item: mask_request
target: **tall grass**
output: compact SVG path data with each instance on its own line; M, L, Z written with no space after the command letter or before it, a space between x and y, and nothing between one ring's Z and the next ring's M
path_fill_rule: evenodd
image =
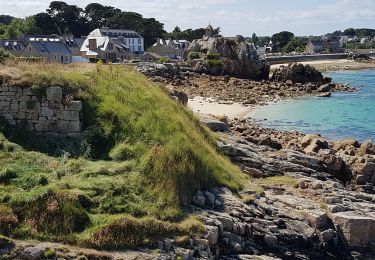
M103 214L114 217L126 214L132 215L127 220L135 221L133 217L167 221L178 221L184 217L184 207L197 190L223 185L235 190L240 189L246 178L229 160L216 151L214 138L187 109L170 98L163 88L151 82L142 75L129 68L117 66L69 66L21 63L4 66L0 65L0 74L4 84L17 87L33 87L34 91L42 93L47 86L62 86L64 92L84 101L85 127L81 141L89 150L89 157L75 159L67 157L52 157L36 152L27 151L22 148L7 141L4 137L0 137L0 162L6 171L2 172L3 183L0 187L0 205L10 205L19 221L18 234L25 236L33 235L39 238L48 235L48 239L61 238L61 235L77 234L88 228L93 229L100 225L104 231L106 227L91 220ZM65 228L61 230L57 223L64 223ZM104 245L106 240L103 236L103 231L100 235ZM155 236L147 232L147 239ZM51 204L55 205L50 214ZM134 225L143 225L144 221ZM36 229L31 227L32 222Z

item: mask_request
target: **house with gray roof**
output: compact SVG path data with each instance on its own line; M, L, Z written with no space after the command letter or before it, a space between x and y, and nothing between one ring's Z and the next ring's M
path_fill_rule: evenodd
M112 29L105 27L101 28L96 29L89 34L87 38L94 37L107 37L111 39L118 39L122 41L122 44L126 45L129 51L134 54L143 54L144 52L144 38L137 32L132 30L118 29Z
M3 39L5 40L0 40L0 48L1 48L12 54L16 56L20 56L23 52L25 50L26 46L24 42L20 40L13 40Z
M151 51L163 57L167 57L171 59L182 59L183 55L183 53L187 50L190 45L190 42L186 40L167 40L158 38L155 44L151 47Z
M28 42L26 47L21 56L30 57L39 57L43 58L47 62L54 62L67 64L72 62L72 54L70 50L66 46L63 42L56 38L45 38L41 39L32 39Z
M129 57L130 53L128 47L121 39L115 38L111 38L107 36L88 36L83 43L80 51L82 57L94 62L94 61L101 60L105 62L115 62L122 61Z

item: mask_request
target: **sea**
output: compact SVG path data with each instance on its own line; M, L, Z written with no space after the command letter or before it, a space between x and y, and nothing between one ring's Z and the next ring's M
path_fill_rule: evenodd
M334 82L347 84L357 87L359 91L351 93L333 93L330 98L322 98L311 96L281 101L257 108L252 111L249 116L254 120L264 127L291 131L296 130L303 133L318 133L330 140L335 140L347 138L353 138L359 141L362 141L370 139L375 140L375 69L370 70L348 71L343 71L326 73L325 76L331 77Z

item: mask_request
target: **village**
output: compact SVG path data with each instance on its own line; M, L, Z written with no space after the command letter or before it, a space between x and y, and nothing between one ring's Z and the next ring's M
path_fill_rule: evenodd
M186 58L184 54L189 48L192 42L185 39L177 39L157 38L156 42L146 50L144 37L139 33L133 30L123 29L113 29L106 27L94 29L88 36L76 37L72 34L64 35L50 34L52 35L22 35L14 39L0 39L0 48L17 57L24 57L33 60L42 60L48 62L54 62L66 64L74 62L96 62L98 61L115 63L144 62L153 62L180 61ZM257 52L260 57L274 57L286 55L308 55L331 54L347 53L353 51L347 48L348 44L353 43L367 44L370 48L362 50L372 54L371 46L375 44L375 37L361 37L344 35L340 36L336 36L328 34L320 37L303 37L303 41L296 47L296 51L286 53L276 49L279 43L273 43L270 37L266 37L262 41L246 38L246 40ZM216 37L211 33L215 30L210 24L205 30L205 36ZM284 34L288 32L280 32L280 37Z

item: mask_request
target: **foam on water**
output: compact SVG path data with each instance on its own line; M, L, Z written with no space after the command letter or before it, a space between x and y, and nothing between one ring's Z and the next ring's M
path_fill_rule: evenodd
M359 92L349 93L333 93L332 98L305 97L292 100L287 100L257 108L250 113L251 117L260 121L263 126L284 130L295 130L306 133L319 133L330 139L354 138L358 140L375 139L375 70L362 70L360 71L345 71L328 73L327 76L332 77L335 82L342 83L347 83L351 85L360 87ZM263 122L262 119L268 119Z

